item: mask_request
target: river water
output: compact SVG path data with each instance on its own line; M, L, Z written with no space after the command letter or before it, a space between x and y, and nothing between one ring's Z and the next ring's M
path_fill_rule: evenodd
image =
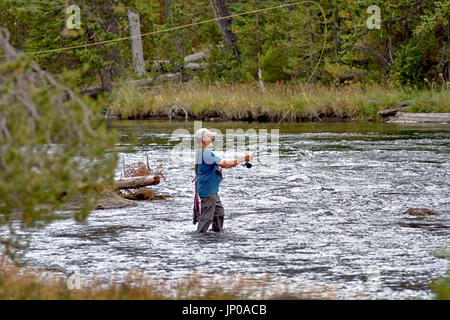
M195 271L206 277L218 274L262 278L268 283L282 280L294 288L302 286L327 287L337 299L367 298L374 299L390 299L433 298L429 285L431 280L446 273L448 261L435 254L438 249L450 245L450 130L448 125L406 125L379 123L313 123L283 124L279 129L277 146L275 134L268 137L268 144L260 147L260 161L255 160L251 170L242 166L225 170L219 195L225 208L225 233L196 236L192 218L193 188L192 152L179 152L181 138L185 139L184 146L190 146L194 123L161 121L112 121L109 126L120 131L121 138L116 147L121 159L116 174L119 178L122 171L122 162L145 161L148 154L151 167L163 162L168 180L153 188L158 192L172 195L171 199L155 201L140 201L137 207L112 210L93 210L85 224L79 224L70 219L55 222L43 228L32 229L30 248L25 258L33 266L47 267L64 271L76 266L86 278L93 274L99 277L123 276L134 269L171 282L184 277ZM262 136L263 129L273 132L269 123L209 122L202 125L225 132L234 128L231 138ZM248 140L246 145L220 150L220 138L216 143L217 155L227 158L242 154L245 148L255 150L255 143ZM410 207L431 209L439 213L435 216L419 217L403 215ZM180 135L174 139L174 131Z

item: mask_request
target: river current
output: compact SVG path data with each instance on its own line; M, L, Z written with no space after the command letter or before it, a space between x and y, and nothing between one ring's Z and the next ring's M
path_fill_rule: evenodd
M433 298L429 286L432 279L446 274L448 262L436 253L441 248L450 246L450 130L448 125L406 125L379 123L314 123L282 124L277 137L269 134L267 145L260 146L251 170L241 166L224 170L224 178L220 187L220 196L225 209L225 233L196 236L192 218L193 192L193 151L178 151L183 140L184 147L191 146L194 123L161 121L111 121L108 127L119 131L121 138L115 149L121 157L115 175L120 178L124 165L137 161L146 162L147 154L151 167L163 162L167 180L152 188L158 192L172 195L171 199L152 201L138 201L137 207L109 210L95 210L90 214L86 223L77 223L72 219L57 221L42 228L31 229L31 243L25 258L30 265L66 272L75 266L87 279L92 275L105 279L125 277L130 271L137 270L171 282L196 272L204 276L239 274L248 278L264 278L266 282L284 281L294 288L304 286L332 290L335 299L351 299L361 297L373 299L390 299ZM216 141L216 154L224 158L242 155L245 149L256 150L255 137L261 138L266 128L270 134L273 125L262 123L226 122L204 122L203 126L217 129L225 134L227 129L235 131L229 134L230 139L248 137L244 146L220 145L220 139ZM409 208L427 208L435 211L438 215L419 217L402 214Z

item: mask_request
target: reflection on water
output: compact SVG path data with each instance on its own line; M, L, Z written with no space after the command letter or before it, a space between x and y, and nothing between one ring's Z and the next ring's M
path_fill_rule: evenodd
M109 124L122 132L122 139L116 147L127 163L142 160L148 155L152 165L164 162L168 179L155 188L159 192L172 194L173 199L139 203L139 207L91 212L87 224L78 224L70 220L58 221L42 229L33 230L32 244L27 257L30 264L40 266L59 266L63 271L74 265L79 266L83 274L95 273L107 278L111 270L124 274L131 270L142 270L160 277L178 279L197 270L204 274L225 273L252 276L280 276L296 284L336 285L338 298L348 298L355 292L372 287L364 294L371 298L402 299L416 297L430 298L429 284L431 279L446 272L446 262L432 254L438 246L450 245L450 195L449 180L450 131L447 125L435 127L369 123L304 123L283 125L280 129L279 160L277 166L255 164L251 170L240 166L226 171L220 193L226 212L225 233L198 236L191 221L193 194L193 166L190 157L170 157L171 151L179 141L170 141L170 135L177 127L193 131L193 123L158 121L122 121ZM270 129L270 124L228 123L207 123L208 128L241 128ZM437 211L440 215L425 217L404 216L402 212L411 207L424 207ZM135 133L137 146L130 146L130 140ZM218 155L232 156L229 151ZM119 177L122 164L116 169Z

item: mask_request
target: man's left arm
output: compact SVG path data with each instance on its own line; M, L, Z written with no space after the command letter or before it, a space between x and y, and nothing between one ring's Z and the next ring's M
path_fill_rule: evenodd
M251 161L254 157L254 153L253 153L231 160L221 160L217 165L222 168L231 168L236 166L241 163Z

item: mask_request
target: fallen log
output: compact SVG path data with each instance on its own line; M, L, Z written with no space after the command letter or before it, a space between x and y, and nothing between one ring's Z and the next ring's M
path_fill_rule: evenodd
M381 110L377 112L377 114L382 116L383 117L387 117L394 116L399 112L405 111L409 108L407 107L400 107L398 108L393 108Z
M185 57L184 56L184 61L186 64L191 63L197 63L206 58L207 54L209 53L209 49L207 49L207 50L192 54Z
M173 64L169 61L164 60L160 60L158 61L154 61L151 69L161 73L167 72L166 69L167 71L166 65L168 67L172 65L176 67L179 68L184 67L185 69L196 70L202 70L206 68L207 68L208 64L206 63L192 62L188 62L183 65L184 64L173 63Z
M148 85L152 84L155 80L154 78L150 77L146 79L136 80L128 81L127 83L135 85Z
M118 195L123 198L130 200L163 200L169 198L173 197L172 196L168 194L157 194L151 189L147 187L141 187L143 188L135 189L128 189L120 190L118 191Z
M204 64L195 63L191 63L193 62L187 64L183 67L186 69L194 70L202 70L207 68L207 64L203 63Z
M395 123L450 123L450 113L413 113L397 112L395 116L391 118L388 122Z
M157 175L154 176L152 174L151 176L147 176L127 177L115 180L115 185L116 189L140 188L142 187L159 184L161 178Z

